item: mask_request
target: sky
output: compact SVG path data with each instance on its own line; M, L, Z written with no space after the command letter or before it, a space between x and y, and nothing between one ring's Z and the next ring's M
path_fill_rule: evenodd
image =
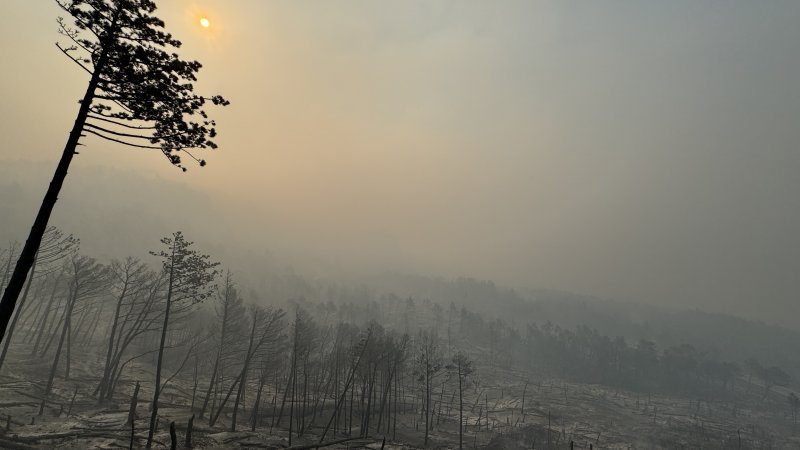
M89 139L72 166L71 177L98 165L161 178L206 195L216 215L224 215L227 225L217 238L273 249L353 273L385 270L491 279L510 286L554 289L644 303L706 309L785 323L800 310L800 126L800 3L793 1L496 1L399 1L273 2L252 0L198 1L157 1L168 30L184 42L180 55L202 61L199 90L228 97L232 106L211 112L218 121L220 150L202 155L210 164L180 173L158 154ZM88 79L55 49L57 7L50 1L6 0L0 3L0 53L6 63L1 73L0 160L57 161ZM208 30L198 26L201 16L211 21Z

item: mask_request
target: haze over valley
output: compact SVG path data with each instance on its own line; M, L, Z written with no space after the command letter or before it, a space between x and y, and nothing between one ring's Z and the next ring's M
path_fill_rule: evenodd
M0 337L0 448L465 448L794 448L800 445L800 324L800 196L800 90L800 3L683 1L637 3L530 1L273 3L257 1L58 0L0 2L0 51L9 68L0 72Z

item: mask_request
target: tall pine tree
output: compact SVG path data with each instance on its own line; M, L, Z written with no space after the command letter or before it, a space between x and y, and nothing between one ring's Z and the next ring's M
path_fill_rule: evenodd
M27 276L34 262L50 217L74 156L82 138L91 135L119 144L162 152L172 164L184 170L182 155L186 155L203 167L206 161L192 156L191 149L213 149L218 146L211 140L216 136L215 123L204 110L206 104L227 105L228 101L219 95L207 97L194 93L193 83L201 66L200 62L183 60L174 52L182 43L164 30L164 22L153 15L157 5L151 0L73 0L56 2L72 18L73 26L61 17L58 21L59 32L67 43L57 45L58 49L90 77L73 126L52 179L18 260L0 301L0 339L4 334Z

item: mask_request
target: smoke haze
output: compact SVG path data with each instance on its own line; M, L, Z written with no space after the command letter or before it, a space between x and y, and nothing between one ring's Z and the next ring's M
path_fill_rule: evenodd
M181 174L159 155L87 138L56 208L55 223L78 235L97 256L121 256L147 238L155 247L158 237L179 228L208 250L230 246L220 258L243 266L249 260L236 251L277 255L288 264L351 275L388 271L485 278L516 287L547 288L666 306L695 307L792 325L800 289L800 176L800 89L800 4L793 2L646 2L623 5L611 2L404 2L270 3L252 0L231 2L161 2L159 12L172 33L184 42L183 55L203 62L199 89L224 94L233 104L218 113L220 150L203 155L210 165ZM64 143L87 78L55 49L57 8L49 2L0 2L0 52L8 63L0 74L3 192L24 192L28 201L2 199L4 239L23 237ZM197 14L207 15L213 23L208 34L196 27Z

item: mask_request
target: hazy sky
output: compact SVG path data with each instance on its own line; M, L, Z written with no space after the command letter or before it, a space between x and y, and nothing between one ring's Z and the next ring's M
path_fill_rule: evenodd
M471 275L512 285L559 289L637 301L720 310L769 319L784 318L800 311L800 1L452 1L389 1L272 2L251 0L199 1L158 1L169 30L184 41L183 56L203 61L199 87L209 93L222 93L233 102L228 109L213 112L219 123L221 150L205 156L210 165L181 174L159 155L88 140L70 175L80 176L81 167L105 165L162 177L209 194L216 209L238 224L237 238L257 235L265 247L279 247L359 272L387 269L446 275ZM0 1L0 53L3 57L0 159L55 160L60 154L87 78L55 49L57 8L50 1L8 0ZM201 14L211 19L209 31L196 25Z

